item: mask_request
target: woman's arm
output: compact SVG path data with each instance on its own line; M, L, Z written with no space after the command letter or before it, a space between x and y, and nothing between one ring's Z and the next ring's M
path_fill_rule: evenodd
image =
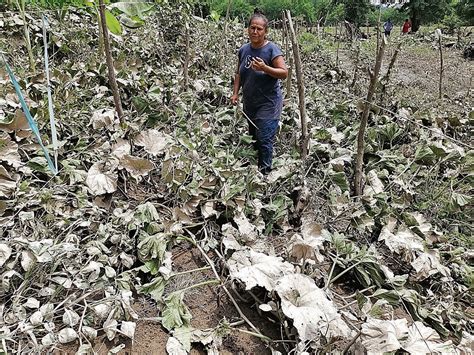
M238 103L239 97L238 95L240 87L240 77L239 70L240 66L240 62L239 60L237 67L236 73L235 73L233 89L233 94L231 97L231 102L234 106L235 105Z
M261 58L257 57L252 61L252 68L255 70L262 71L271 76L278 79L286 79L288 74L288 70L285 63L283 56L280 55L274 58L272 62L272 66L268 66Z

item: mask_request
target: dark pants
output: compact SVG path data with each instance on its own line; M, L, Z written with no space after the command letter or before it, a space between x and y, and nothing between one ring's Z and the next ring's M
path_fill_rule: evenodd
M256 142L254 146L258 153L258 166L260 171L264 174L268 174L271 170L272 164L273 150L273 146L274 138L276 134L278 127L279 119L255 119L257 120L252 120L255 126L249 122L249 133L253 138ZM258 129L255 127L256 125Z

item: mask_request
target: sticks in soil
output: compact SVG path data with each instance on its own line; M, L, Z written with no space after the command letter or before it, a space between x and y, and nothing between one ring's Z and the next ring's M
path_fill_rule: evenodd
M386 42L386 37L383 36L377 56L374 71L373 73L369 70L370 81L366 101L359 128L357 143L357 151L355 175L355 190L356 196L361 196L363 188L362 175L364 148L364 141L365 131L367 124L369 112L376 87L378 81L378 77L382 63Z
M301 125L302 129L301 146L301 155L303 160L306 159L308 147L308 138L306 117L305 98L305 90L302 71L302 67L298 44L292 20L290 11L286 9L285 14L286 20L288 21L288 25L295 63L298 90L299 98L299 105Z

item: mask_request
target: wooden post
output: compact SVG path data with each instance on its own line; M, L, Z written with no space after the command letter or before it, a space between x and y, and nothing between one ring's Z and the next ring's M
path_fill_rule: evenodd
M377 54L376 61L373 73L369 70L370 81L367 96L359 128L357 140L357 151L355 173L355 190L356 196L361 196L363 189L362 174L364 151L364 138L370 109L377 84L381 66L382 64L386 41L385 35L383 35L379 50Z
M306 113L305 104L305 92L301 61L298 44L292 21L290 11L286 10L285 14L288 21L288 25L291 38L293 52L295 63L297 82L299 98L299 105L301 124L302 131L301 144L301 150L302 160L306 159L308 148L308 141L309 139L307 131Z
M340 25L339 21L336 25L335 31L336 35L336 68L340 67L339 66L339 55L340 39L339 37L340 37L342 33L342 27L341 30L339 32L339 36L338 35L338 29Z
M360 49L360 43L358 40L356 43L356 51L354 68L353 79L350 86L352 88L354 88L357 81L357 76L359 67Z
M437 29L436 32L438 39L439 53L440 57L440 61L439 88L439 99L442 99L442 85L444 70L443 52L442 47L442 33L440 29Z
M226 12L224 27L224 32L223 30L224 37L225 37L227 30L228 22L230 14L230 11L232 6L233 0L228 0Z
M386 74L382 77L381 81L382 85L381 92L382 90L382 94L386 92L386 87L390 79L390 75L393 68L396 62L396 60L401 49L402 42L399 42L389 64Z
M288 75L286 79L286 92L285 99L287 99L288 100L291 96L292 79L293 63L293 57L290 53L289 48L289 36L288 25L287 25L285 13L283 11L282 22L282 28L284 36L285 42L285 54L288 58Z
M105 15L105 6L103 0L99 0L99 6L100 20L102 29L107 67L108 67L108 74L109 84L111 88L113 95L116 111L119 118L121 124L123 124L124 116L118 87L115 76L115 71L112 58L109 38Z
M188 85L188 70L190 58L190 39L189 28L189 24L186 20L185 27L185 44L186 48L185 49L185 55L183 67L183 90L186 90Z

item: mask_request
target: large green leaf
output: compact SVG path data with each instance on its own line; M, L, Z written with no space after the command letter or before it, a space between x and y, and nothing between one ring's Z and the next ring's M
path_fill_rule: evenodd
M118 20L110 11L106 10L105 11L105 15L107 27L109 31L116 35L121 35L122 33L122 28L119 21Z
M139 2L120 2L114 3L109 5L110 8L115 8L122 12L130 17L137 17L141 19L154 8L154 4L151 3L138 1Z

